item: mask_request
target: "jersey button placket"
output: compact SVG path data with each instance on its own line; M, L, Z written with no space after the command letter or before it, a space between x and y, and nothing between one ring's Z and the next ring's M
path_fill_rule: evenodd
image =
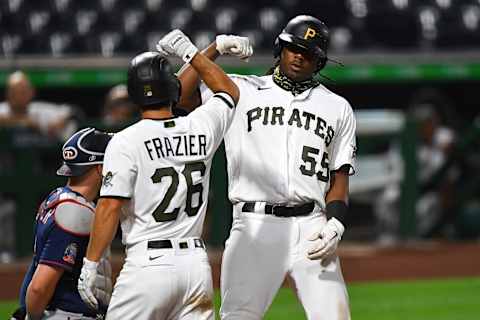
M286 177L287 191L287 195L286 204L290 204L291 199L292 201L294 191L292 190L291 181L291 166L292 168L291 160L293 156L290 151L294 150L292 144L295 142L291 140L293 136L294 136L292 132L293 128L288 123L287 119L286 127L287 131L286 136L286 149L287 153L286 158L287 156L286 163ZM292 110L294 109L294 105L295 99L291 99L288 107L289 109L287 114L291 114Z

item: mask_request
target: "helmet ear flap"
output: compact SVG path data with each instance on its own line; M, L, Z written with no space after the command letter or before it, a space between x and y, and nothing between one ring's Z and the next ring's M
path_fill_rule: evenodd
M323 69L326 65L328 61L328 59L325 54L322 53L322 54L319 58L317 65L317 68L315 72L318 72Z
M273 52L274 58L276 58L280 56L281 50L281 46L279 37L277 36L275 40L273 48Z

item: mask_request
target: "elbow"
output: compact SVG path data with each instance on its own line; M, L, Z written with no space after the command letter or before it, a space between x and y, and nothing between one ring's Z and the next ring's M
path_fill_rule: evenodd
M30 298L27 300L33 301L37 301L40 297L44 297L46 295L47 291L43 286L38 285L33 282L29 285L27 292L27 298Z
M240 92L238 86L234 83L232 82L230 87L228 91L228 92L234 101L236 106L237 102L238 103L240 95Z
M45 307L48 303L49 300L47 291L44 287L34 285L30 285L27 291L26 297L26 301L27 311L32 314L40 314L44 311Z

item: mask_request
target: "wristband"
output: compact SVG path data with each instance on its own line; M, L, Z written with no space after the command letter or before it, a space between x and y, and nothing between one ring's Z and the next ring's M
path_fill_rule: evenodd
M348 206L347 205L344 201L340 200L334 200L326 204L326 213L327 219L335 218L341 222L343 224L348 210Z

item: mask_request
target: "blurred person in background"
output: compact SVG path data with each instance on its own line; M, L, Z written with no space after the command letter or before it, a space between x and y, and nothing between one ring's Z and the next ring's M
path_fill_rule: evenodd
M132 122L140 119L140 109L129 97L127 87L125 84L120 84L111 88L106 95L104 105L103 107L102 120L103 125L109 128L114 128L118 129L132 123ZM188 114L186 110L173 106L172 111L175 116L184 116Z
M20 308L12 315L12 319L24 319L26 313L29 320L42 319L96 319L97 313L82 302L76 286L89 240L90 228L95 212L95 206L94 202L98 196L102 180L101 174L104 154L111 135L93 128L85 128L76 133L66 141L62 148L63 164L57 171L57 175L68 178L66 185L52 190L39 207L34 224L35 236L32 262L24 278L20 293ZM111 292L111 270L109 258L105 256L101 260L98 267L98 274L95 279L97 286L97 298L101 300L105 306L108 304Z
M35 89L27 75L21 71L17 71L9 75L6 84L6 101L0 104L0 127L28 128L47 137L61 141L66 140L76 129L77 125L74 119L75 114L73 108L69 106L40 101L34 101L35 93Z
M136 105L129 99L127 87L125 84L120 84L111 88L106 95L103 110L102 117L102 121L105 126L110 127L117 127L123 125L129 124L136 119L139 119L140 115L138 106Z
M452 153L455 141L455 131L443 121L441 114L448 114L450 106L445 103L446 99L437 91L421 91L413 100L410 105L408 115L417 123L417 176L419 191L416 207L416 233L418 237L425 238L440 236L446 236L449 230L444 230L453 219L453 209L454 184L458 176L458 167L449 165L443 173L445 166ZM374 210L378 224L378 243L387 245L396 243L399 237L401 189L399 181L386 186L374 205ZM403 171L403 164L400 147L398 143L392 145L387 157L391 170Z
M14 129L12 137L12 144L27 146L66 140L77 128L73 107L65 105L59 105L47 102L34 101L35 89L27 75L21 71L16 71L9 75L6 82L5 102L0 103L0 127ZM0 231L3 235L0 241L0 262L9 262L14 258L15 232L15 200L10 199L10 195L0 193ZM0 149L0 173L11 171L15 166L17 158L14 151Z

